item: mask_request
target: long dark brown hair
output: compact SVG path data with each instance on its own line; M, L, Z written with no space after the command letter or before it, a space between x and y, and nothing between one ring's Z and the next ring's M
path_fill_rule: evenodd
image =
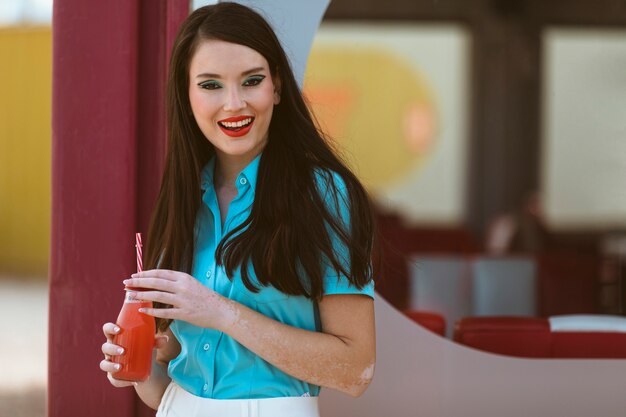
M208 40L220 40L246 46L260 53L267 61L272 74L281 79L281 101L275 106L269 129L268 141L260 161L254 201L249 218L223 238L216 251L216 262L224 266L229 278L239 267L244 285L255 293L259 289L243 265L252 264L259 285L270 285L287 294L304 296L318 301L324 293L324 270L329 267L339 276L345 276L356 288L361 288L372 280L371 257L374 227L371 207L367 194L358 180L333 151L329 143L318 129L299 89L283 49L271 28L261 16L247 7L234 3L225 2L197 9L184 22L175 41L170 63L167 96L168 136L168 153L160 191L148 235L146 250L146 266L190 272L193 260L195 219L201 204L200 172L216 151L200 130L193 116L188 95L190 61L199 43ZM347 207L349 219L340 215L340 207ZM160 329L166 328L168 323L160 320Z

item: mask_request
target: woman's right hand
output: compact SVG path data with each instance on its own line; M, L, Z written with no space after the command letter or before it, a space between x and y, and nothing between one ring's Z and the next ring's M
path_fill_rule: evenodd
M116 387L125 387L134 385L134 383L129 381L118 380L114 378L113 374L121 369L121 365L113 362L113 358L124 353L123 348L113 343L113 338L120 332L120 328L115 323L107 323L103 325L103 332L106 338L106 342L102 346L102 353L104 354L104 358L100 363L100 370L107 372L107 376L111 384Z
M103 325L103 332L106 338L106 342L102 346L102 353L104 354L104 358L100 363L100 369L105 372L107 372L107 377L112 385L116 387L124 387L136 385L138 383L115 379L114 374L121 369L121 365L113 362L113 358L124 353L123 348L113 343L113 339L120 331L120 327L113 323L107 323ZM168 342L168 335L155 335L155 348L158 349L163 347Z

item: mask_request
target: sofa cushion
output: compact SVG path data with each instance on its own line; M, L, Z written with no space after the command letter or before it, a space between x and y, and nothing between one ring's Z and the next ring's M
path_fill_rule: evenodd
M523 357L545 358L550 356L550 332L548 319L528 317L469 317L459 320L455 326L454 340L461 344L481 350L499 354Z

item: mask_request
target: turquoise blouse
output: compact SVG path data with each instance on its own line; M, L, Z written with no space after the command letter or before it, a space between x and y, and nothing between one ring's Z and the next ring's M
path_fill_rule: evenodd
M172 380L189 392L197 396L218 399L251 399L310 395L318 396L320 387L297 379L281 371L252 352L224 333L213 329L197 327L184 321L174 321L170 327L181 345L181 352L169 365L168 372ZM286 295L272 287L261 287L258 293L251 292L243 284L239 272L230 281L222 267L216 265L214 253L222 237L249 217L254 198L260 155L241 172L236 181L238 195L231 203L222 229L219 207L213 184L214 158L204 168L201 175L201 187L204 192L202 205L197 216L195 230L195 248L192 275L202 283L217 292L279 322L311 331L320 331L321 327L317 305L306 297ZM325 277L325 294L364 294L374 298L374 286L373 281L361 290L349 284L346 278L329 269ZM343 199L339 197L339 213L345 221L348 217L347 207ZM319 175L318 180L321 192L328 192L325 180ZM335 175L335 183L344 187L337 191L345 196L345 186L339 177ZM346 252L341 250L341 245L335 244L340 254ZM252 279L256 279L254 272L250 267Z

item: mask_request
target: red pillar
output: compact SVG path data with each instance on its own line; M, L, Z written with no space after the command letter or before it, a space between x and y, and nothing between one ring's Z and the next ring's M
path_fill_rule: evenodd
M179 23L189 12L189 0L121 0L110 2L96 2L80 0L55 0L53 25L52 197L51 253L49 270L50 296L48 416L53 417L89 416L96 417L149 415L138 404L132 389L114 389L98 367L103 336L100 328L104 322L115 320L123 299L122 280L134 270L134 231L147 232L148 219L158 187L164 150L164 89L167 52Z

